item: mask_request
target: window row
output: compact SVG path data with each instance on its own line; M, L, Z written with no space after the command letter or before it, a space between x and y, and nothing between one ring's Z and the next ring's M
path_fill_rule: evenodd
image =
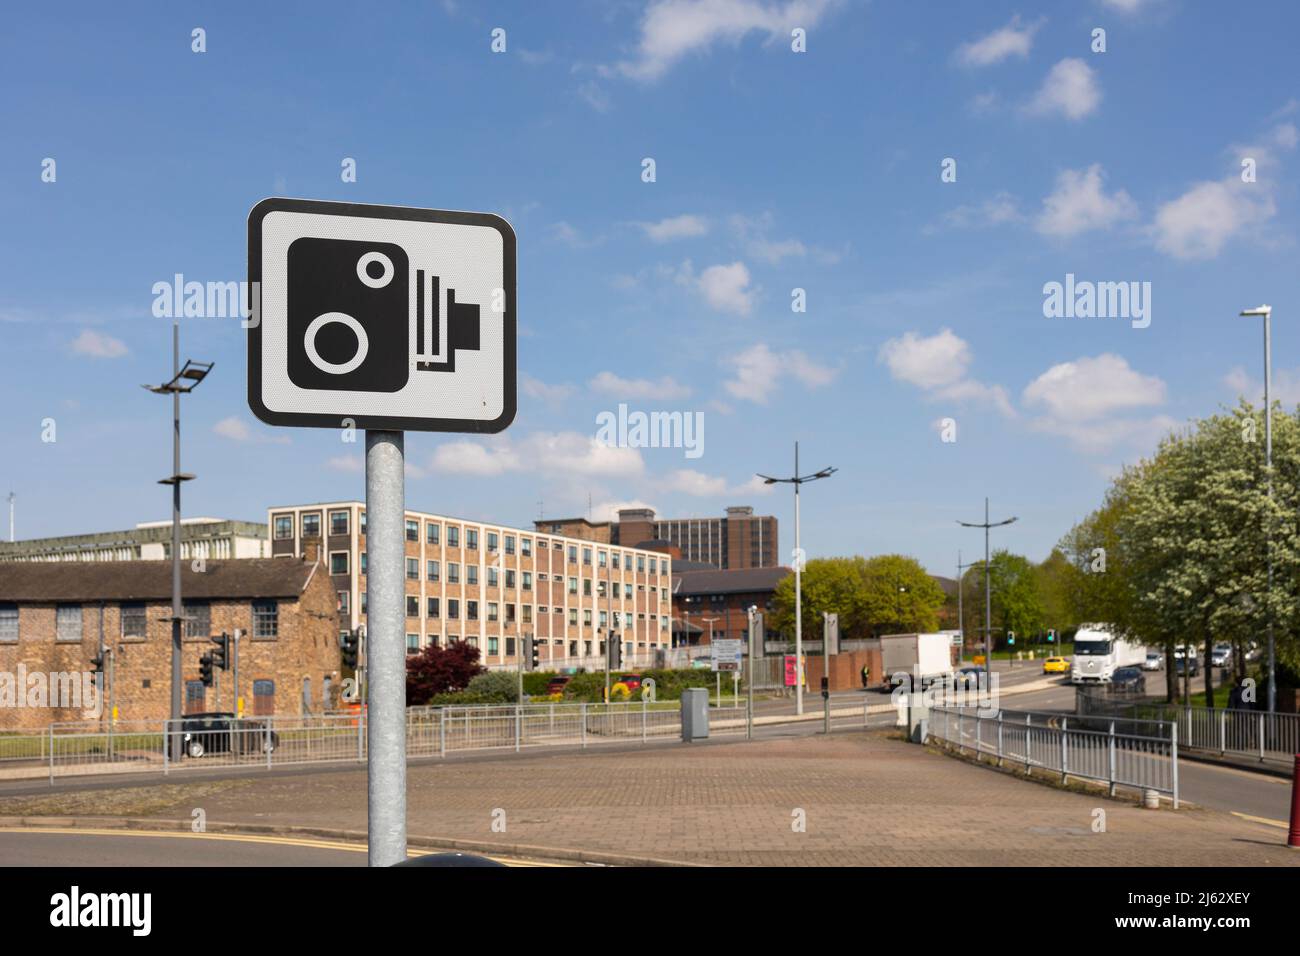
M83 641L84 625L83 605L74 603L59 603L55 611L55 641L78 642ZM119 638L126 640L145 640L148 628L148 613L146 602L120 602L119 607ZM278 638L278 602L274 599L254 600L250 603L251 635L255 638ZM183 602L183 633L186 638L212 637L211 604L206 601ZM0 602L0 643L18 642L20 635L20 620L19 605L12 602ZM170 620L170 610L158 605L155 621L164 622Z

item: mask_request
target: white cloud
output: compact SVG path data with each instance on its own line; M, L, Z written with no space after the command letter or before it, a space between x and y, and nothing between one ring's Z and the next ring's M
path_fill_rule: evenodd
M1270 400L1291 407L1300 405L1300 369L1292 370L1283 368L1274 370L1270 386ZM1263 406L1263 384L1249 375L1242 366L1236 366L1224 376L1224 384L1236 394L1244 397L1258 407Z
M111 336L86 329L81 332L71 343L71 348L75 353L94 358L117 358L128 354L128 348L123 342Z
M773 486L765 484L763 479L753 476L738 485L732 485L724 477L709 475L692 469L681 469L672 472L662 480L663 487L668 491L699 497L742 497L771 494Z
M775 265L779 264L785 258L802 258L812 252L822 261L833 265L843 257L840 253L817 247L810 249L798 238L772 239L768 235L773 225L773 217L769 211L758 216L750 217L736 214L730 217L730 226L747 255Z
M658 512L655 506L639 499L631 500L611 500L599 502L592 506L591 521L600 522L616 520L618 511L626 509L647 509Z
M684 214L678 216L664 219L657 222L642 222L636 223L654 243L662 243L684 238L696 237L707 234L709 227L707 220L697 215Z
M1149 5L1150 0L1102 0L1103 5L1109 8L1125 14L1133 14L1143 7Z
M656 381L645 379L624 379L609 371L601 371L588 384L593 390L624 399L651 399L670 400L687 397L692 390L671 377L666 376Z
M911 331L882 344L877 358L887 366L893 378L921 388L931 400L969 401L991 404L1007 417L1015 417L1015 412L1003 387L988 385L967 377L967 370L972 358L969 344L947 328L927 338Z
M1023 392L1026 405L1043 407L1052 419L1067 422L1094 420L1121 411L1141 407L1163 405L1166 399L1166 385L1159 377L1144 375L1131 368L1123 357L1109 353L1093 357L1086 357L1054 365L1027 386Z
M1153 226L1156 248L1175 258L1189 260L1214 258L1227 242L1248 226L1261 223L1275 215L1276 208L1270 196L1262 190L1252 193L1250 185L1229 178L1223 181L1208 181L1197 183L1181 196L1163 204L1156 211Z
M923 231L927 233L938 232L941 228L964 229L987 228L1022 221L1024 217L1019 208L1018 199L1006 192L1000 192L978 204L962 204L945 213L937 226L927 226Z
M353 474L360 474L364 469L364 461L362 455L356 454L354 455L342 455L329 458L326 464L330 470Z
M1026 58L1032 46L1034 35L1042 24L1041 20L1032 25L1022 26L1018 15L1013 17L1008 24L974 41L962 44L956 52L957 62L969 66L985 66L998 63L1011 56Z
M688 54L705 52L717 41L736 43L752 32L765 33L771 42L789 42L791 28L798 26L807 29L816 25L835 0L787 0L783 2L766 2L762 0L654 0L647 9L641 23L635 58L617 63L612 71L637 80L648 82L657 80Z
M437 448L430 462L430 469L438 472L477 476L492 476L517 472L564 478L581 477L633 478L644 473L644 463L637 449L606 446L593 436L572 432L532 432L516 442L503 437L481 441L467 439L445 443Z
M574 392L574 387L569 384L549 384L530 375L524 373L520 378L520 384L523 391L528 397L536 399L552 406L560 404Z
M220 436L237 441L247 441L252 438L252 434L245 422L235 416L231 416L218 421L213 427L213 431Z
M839 370L819 365L798 350L774 352L764 343L758 343L743 351L724 360L724 364L731 366L734 370L733 378L724 383L725 389L734 397L765 405L771 394L778 386L783 376L790 375L809 388L823 387L833 381Z
M1070 237L1089 230L1108 228L1116 223L1137 216L1137 206L1123 189L1106 196L1103 187L1103 173L1100 164L1093 164L1085 170L1064 170L1058 175L1056 190L1043 200L1043 210L1036 221L1035 228L1041 234L1060 237Z
M605 113L610 110L612 103L608 93L593 80L580 85L576 91L579 97L598 113Z
M1035 96L1026 107L1030 113L1041 115L1060 114L1072 120L1079 120L1094 112L1100 104L1101 94L1094 71L1084 60L1077 58L1065 58L1054 65Z
M749 289L750 274L743 262L737 261L727 265L716 265L706 268L699 276L698 285L709 305L716 310L742 315L747 315L751 312L753 304L753 290Z

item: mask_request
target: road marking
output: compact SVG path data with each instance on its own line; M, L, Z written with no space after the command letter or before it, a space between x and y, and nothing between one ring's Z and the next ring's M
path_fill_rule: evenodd
M1230 811L1233 815L1245 820L1252 822L1283 829L1289 829L1289 824L1281 821L1251 815L1235 811Z
M147 830L38 827L0 827L0 833L76 835L89 836L114 836L160 838L172 838L242 842L355 852L367 852L367 845L329 840L231 833L200 833L177 831L153 831ZM487 858L514 867L561 867L567 864L513 859L488 855ZM426 855L431 851L425 848L407 848L408 859Z

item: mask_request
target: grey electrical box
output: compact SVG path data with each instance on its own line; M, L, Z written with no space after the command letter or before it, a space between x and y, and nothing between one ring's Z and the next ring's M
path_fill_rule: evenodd
M709 691L704 688L687 688L681 692L681 724L683 741L690 741L698 739L707 739L709 735L708 715L709 703Z

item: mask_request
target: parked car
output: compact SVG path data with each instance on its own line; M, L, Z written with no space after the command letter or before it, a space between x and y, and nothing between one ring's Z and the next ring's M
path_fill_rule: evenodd
M1144 671L1158 671L1163 669L1164 661L1163 655L1158 652L1150 651L1147 655L1141 666Z
M1185 658L1178 656L1175 660L1175 675L1182 677L1186 667L1188 676L1197 676L1199 672L1199 664L1196 657Z
M1232 648L1230 644L1224 643L1216 643L1212 650L1212 662L1213 666L1223 668L1229 666L1232 656Z
M1070 669L1070 662L1067 658L1058 656L1053 656L1045 659L1043 663L1043 673L1069 673Z
M572 678L568 675L558 675L550 679L546 686L546 695L562 694L567 684Z
M642 676L638 674L626 674L618 677L618 682L622 683L628 687L629 691L635 692L639 690L642 682Z
M1110 689L1112 693L1140 696L1144 695L1146 689L1145 676L1139 667L1123 667L1117 669L1113 672Z
M182 748L185 755L197 759L209 753L271 753L277 748L279 740L278 734L272 730L268 739L266 721L253 718L236 718L232 712L206 712L186 715L181 724Z
M979 689L984 680L984 668L968 665L960 668L955 675L955 685L966 688Z

